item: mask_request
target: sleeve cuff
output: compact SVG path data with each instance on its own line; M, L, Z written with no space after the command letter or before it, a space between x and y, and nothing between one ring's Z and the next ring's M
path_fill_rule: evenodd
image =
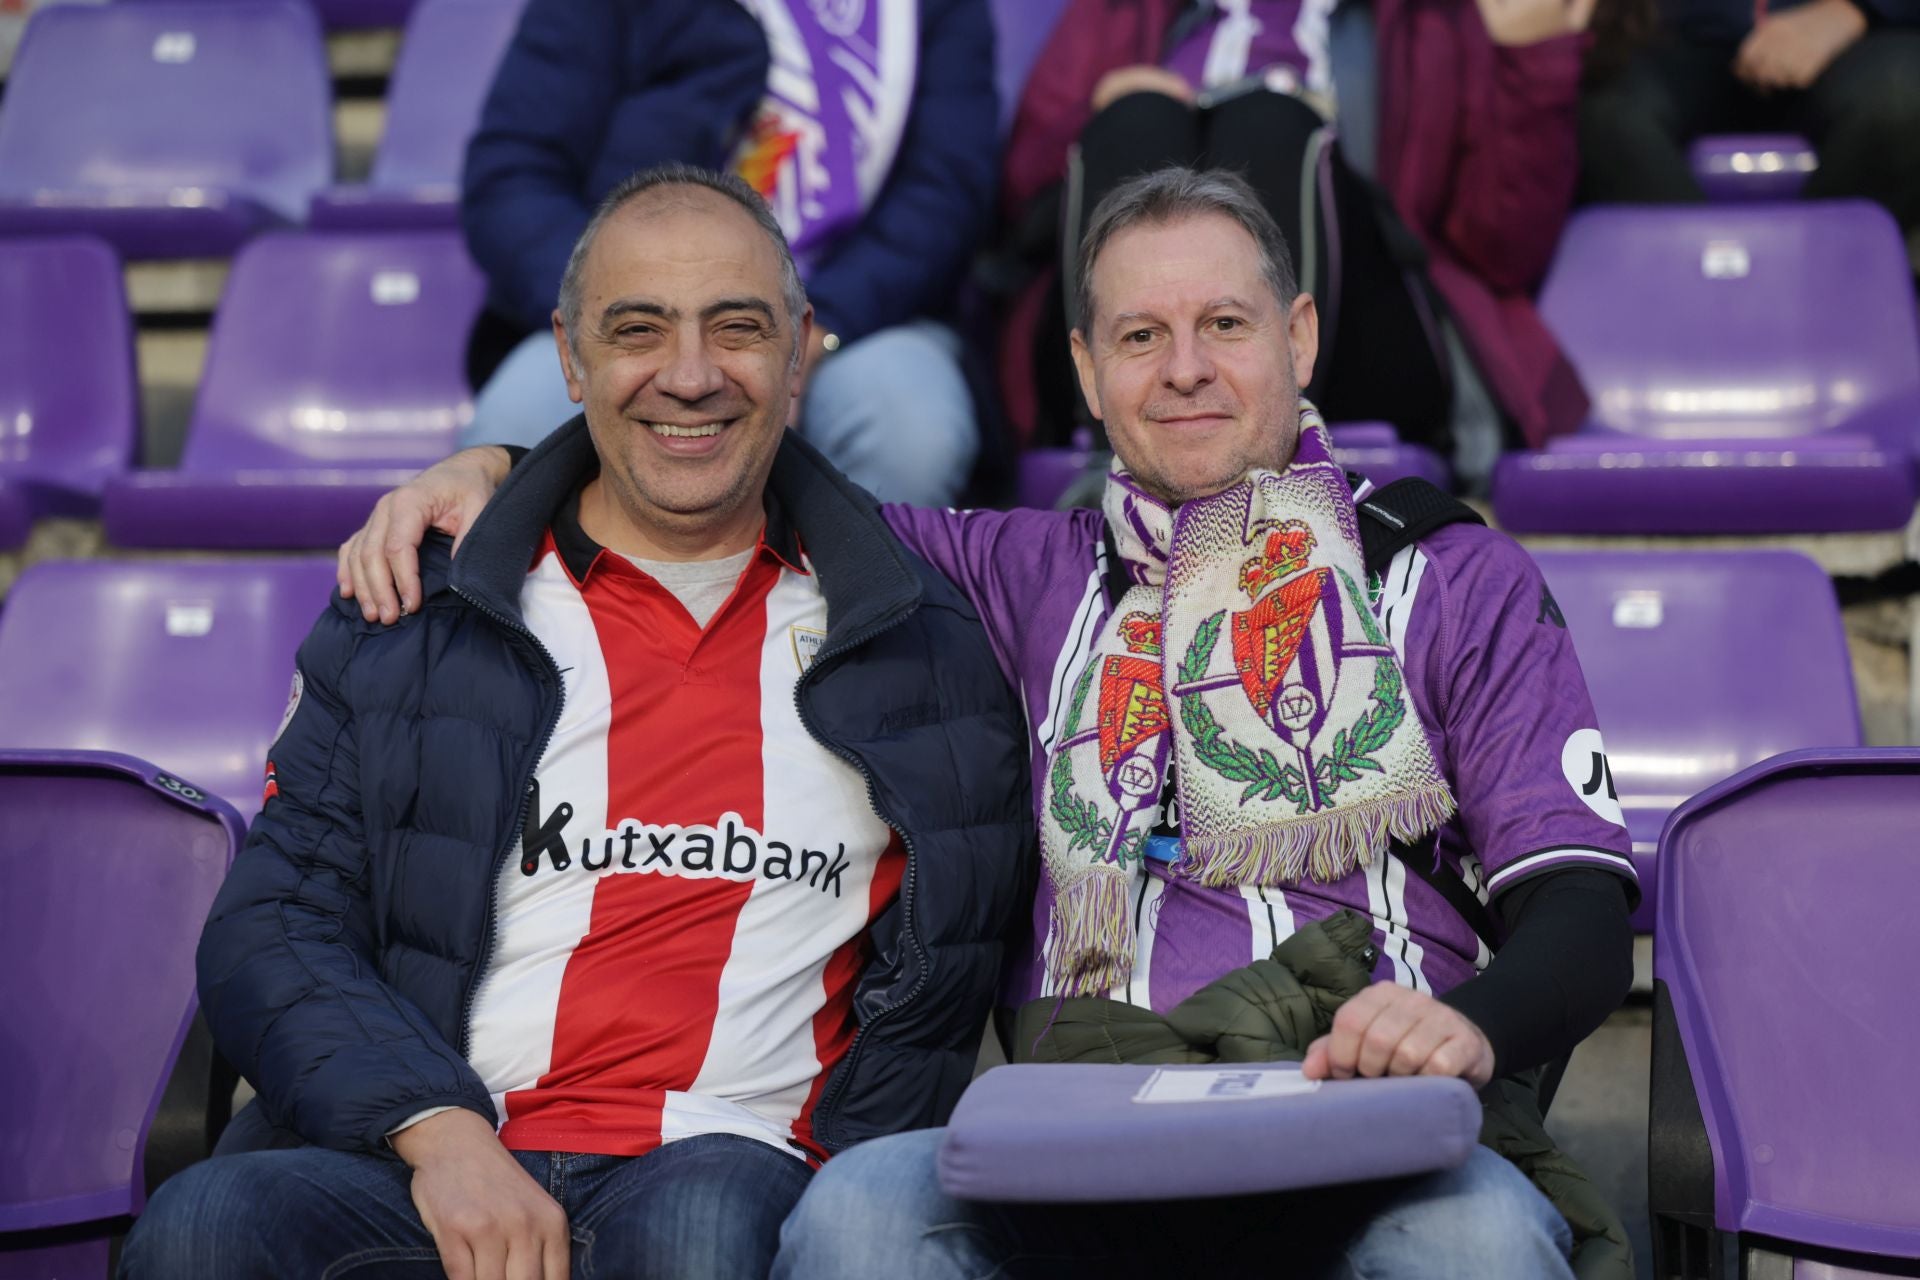
M450 1105L444 1105L424 1109L413 1114L386 1132L385 1137L390 1145L396 1135L427 1119L460 1108Z
M1515 859L1490 872L1485 885L1490 896L1497 896L1538 875L1579 866L1588 866L1612 872L1627 882L1631 904L1637 905L1641 894L1637 873L1631 859L1623 852L1592 846L1558 846L1538 850Z

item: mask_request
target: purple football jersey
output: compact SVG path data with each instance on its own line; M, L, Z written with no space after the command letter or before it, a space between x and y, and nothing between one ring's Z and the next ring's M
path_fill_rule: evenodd
M1162 61L1165 68L1176 72L1197 89L1218 89L1251 76L1263 76L1278 69L1292 74L1296 84L1323 91L1331 87L1328 59L1328 26L1333 0L1217 0L1214 13L1192 26Z
M1371 585L1374 609L1396 652L1435 759L1453 787L1458 812L1436 835L1432 848L1483 901L1528 877L1573 865L1602 868L1633 882L1629 846L1591 702L1570 636L1536 565L1511 538L1476 524L1452 524L1400 552ZM1491 955L1460 914L1395 856L1384 855L1334 883L1207 888L1150 859L1134 903L1137 951L1132 980L1116 997L1163 1013L1218 976L1263 957L1297 928L1349 907L1371 918L1381 956L1374 976L1438 995L1483 969ZM1030 727L1037 822L1048 757L1073 684L1092 652L1107 612L1100 512L945 512L890 506L884 512L898 535L967 593L979 611L1003 669L1021 696ZM1043 880L1033 913L1033 935L1012 961L1004 994L1012 1003L1052 993L1043 966L1053 895Z

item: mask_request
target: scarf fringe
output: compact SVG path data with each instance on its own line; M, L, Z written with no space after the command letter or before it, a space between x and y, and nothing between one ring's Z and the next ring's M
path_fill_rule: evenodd
M1216 837L1186 836L1178 871L1211 888L1248 884L1277 886L1308 879L1329 884L1370 863L1394 839L1411 843L1437 828L1453 815L1456 805L1444 780L1401 795L1328 810L1320 814L1248 832Z
M1057 893L1053 909L1052 944L1046 957L1047 971L1057 991L1069 996L1097 996L1125 983L1131 976L1135 945L1130 908L1130 876L1116 871L1093 871Z

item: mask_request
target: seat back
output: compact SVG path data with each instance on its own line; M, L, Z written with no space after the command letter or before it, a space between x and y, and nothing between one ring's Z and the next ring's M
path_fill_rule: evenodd
M211 335L208 358L182 461L183 470L307 467L419 467L450 454L473 408L463 366L468 334L485 286L456 231L369 233L275 233L251 240L237 257Z
M327 604L335 573L329 558L213 562L85 561L39 563L25 571L13 587L0 620L0 747L115 751L138 756L225 800L248 819L260 808L264 759L285 710L297 647Z
M1920 1058L1920 1024L1901 960L1920 883L1915 831L1920 825L1920 750L1909 748L1788 752L1696 796L1674 814L1661 840L1659 929L1656 937L1655 1150L1677 1138L1657 1128L1686 1113L1668 1093L1689 1092L1713 1159L1699 1163L1716 1227L1795 1245L1920 1260L1920 1107L1911 1106L1913 1063ZM1656 1213L1670 1172L1656 1162Z
M999 102L1001 131L1004 136L1010 126L1029 76L1041 52L1067 6L1067 0L992 0L991 6L995 33L995 81Z
M245 830L232 808L138 759L102 753L0 752L0 958L10 979L0 986L0 1024L9 1048L0 1055L0 1233L70 1226L139 1212L145 1193L139 1170L149 1127L196 1008L194 956L200 929Z
M30 22L13 65L0 118L0 197L39 202L89 194L117 199L162 197L162 204L191 207L227 193L255 201L289 220L302 219L312 193L328 180L332 167L331 87L321 33L311 6L283 0L235 4L209 0L160 0L143 4L56 5L40 9Z
M371 174L371 186L392 188L449 187L458 192L466 146L477 125L482 105L524 7L523 0L421 0L411 15L390 84L385 128Z
M29 489L38 514L83 515L91 512L108 477L131 467L139 430L131 327L118 258L103 241L84 237L0 241L0 332L8 336L0 345L0 476Z
M1534 554L1574 642L1590 689L1643 886L1642 926L1653 923L1653 855L1666 817L1683 800L1768 757L1798 748L1859 746L1861 729L1847 642L1831 582L1814 562L1797 552L1769 551L1637 552L1542 551Z
M1540 299L1541 312L1578 370L1592 400L1595 425L1603 429L1673 439L1725 437L1766 440L1862 426L1880 405L1903 404L1920 411L1920 333L1903 239L1888 213L1864 201L1752 206L1603 207L1582 211L1567 226ZM1902 407L1890 429L1911 438L1913 414Z

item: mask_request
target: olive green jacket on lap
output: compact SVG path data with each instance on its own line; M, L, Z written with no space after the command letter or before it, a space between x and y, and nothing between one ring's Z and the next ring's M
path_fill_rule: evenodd
M1350 910L1304 927L1283 941L1268 958L1226 974L1163 1015L1118 1001L1086 997L1035 1000L1017 1011L1010 1051L1018 1062L1165 1064L1247 1063L1302 1060L1308 1045L1329 1030L1336 1009L1370 984L1376 955L1369 921ZM1573 1268L1579 1280L1634 1280L1632 1253L1622 1222L1585 1173L1556 1146L1542 1123L1537 1070L1497 1079L1481 1091L1484 1117L1479 1141L1517 1165L1566 1219L1574 1235Z

